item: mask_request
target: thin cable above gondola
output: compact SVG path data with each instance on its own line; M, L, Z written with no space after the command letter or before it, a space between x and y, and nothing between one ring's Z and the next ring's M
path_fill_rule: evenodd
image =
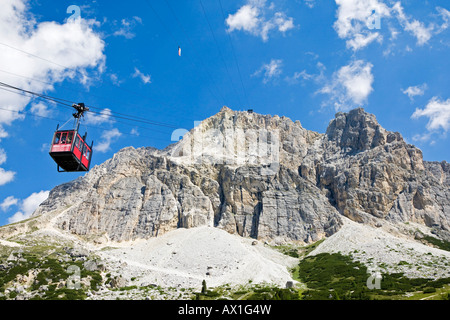
M90 146L86 143L87 135L87 131L82 137L79 133L81 120L86 112L90 109L83 104L85 103L79 103L72 106L77 111L72 115L76 120L74 129L70 130L65 130L58 126L54 134L49 154L56 163L58 172L85 172L89 171L93 152L93 140Z

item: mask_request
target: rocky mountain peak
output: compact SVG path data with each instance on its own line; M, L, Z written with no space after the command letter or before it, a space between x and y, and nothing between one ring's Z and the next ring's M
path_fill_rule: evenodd
M174 229L204 226L216 227L242 236L260 239L280 239L308 243L334 234L342 226L342 215L359 222L378 225L386 221L397 223L411 221L435 228L445 236L450 235L450 210L449 169L447 164L425 162L419 149L405 143L400 134L390 132L381 127L374 116L361 109L336 114L325 134L310 131L286 117L263 115L248 111L235 111L224 106L219 113L203 121L176 143L163 150L148 148L135 149L131 147L119 151L113 158L94 168L84 177L55 188L36 212L34 216L49 217L62 230L101 241L105 239L120 241L155 237Z
M338 145L349 153L353 152L354 153L364 151L396 141L403 141L402 137L399 133L387 132L378 122L375 115L367 113L363 108L357 108L347 113L341 112L337 113L334 120L331 121L327 129L326 134L329 140L333 141Z

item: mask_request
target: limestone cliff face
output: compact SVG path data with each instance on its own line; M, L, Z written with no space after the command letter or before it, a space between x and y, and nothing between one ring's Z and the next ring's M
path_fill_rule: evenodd
M148 148L135 149L130 147L119 151L113 158L94 168L86 176L55 188L34 215L65 210L56 221L58 227L76 234L91 236L105 236L114 241L123 241L157 236L176 228L189 228L206 225L221 228L229 232L260 239L284 239L309 243L335 233L342 226L341 214L360 222L375 224L380 218L396 222L415 221L440 230L445 237L450 229L450 164L423 162L421 150L405 143L400 134L387 131L381 127L373 116L360 109L337 114L324 135L304 129L298 121L294 122L287 118L244 112L236 112L224 107L217 115L205 120L176 143L163 150Z

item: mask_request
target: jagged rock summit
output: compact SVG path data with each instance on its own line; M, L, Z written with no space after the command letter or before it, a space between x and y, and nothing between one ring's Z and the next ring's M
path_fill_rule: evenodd
M358 222L379 226L388 223L392 225L410 221L431 228L442 238L450 239L450 165L445 162L440 163L424 161L420 150L404 141L399 133L390 132L381 127L374 116L359 108L346 113L337 113L324 134L306 130L300 123L284 117L264 115L243 111L233 111L225 106L219 113L203 121L176 143L163 150L151 148L125 148L81 178L54 188L47 199L33 215L42 223L51 223L59 229L97 241L125 241L155 237L175 229L205 226L216 227L242 236L273 241L294 241L308 243L333 235L342 227L344 216Z

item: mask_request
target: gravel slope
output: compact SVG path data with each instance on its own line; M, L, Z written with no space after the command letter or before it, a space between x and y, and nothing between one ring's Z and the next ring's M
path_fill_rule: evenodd
M355 259L360 261L367 265L370 270L384 272L402 272L407 276L411 278L422 277L433 278L450 277L450 252L427 246L419 242L401 235L395 236L391 233L386 232L383 228L376 228L366 225L357 223L345 218L343 227L335 234L329 237L316 248L310 255L315 255L326 252L331 253L341 252L343 254L351 254Z
M179 229L170 232L161 237L121 244L119 247L98 252L103 259L108 262L110 268L115 270L127 280L135 276L140 284L154 284L168 287L201 288L202 281L206 280L208 286L217 286L225 284L233 284L260 283L265 282L285 286L287 281L293 281L287 269L296 265L298 260L284 255L272 249L266 247L260 242L253 244L254 240L230 234L220 229L209 227L200 227L191 229Z

